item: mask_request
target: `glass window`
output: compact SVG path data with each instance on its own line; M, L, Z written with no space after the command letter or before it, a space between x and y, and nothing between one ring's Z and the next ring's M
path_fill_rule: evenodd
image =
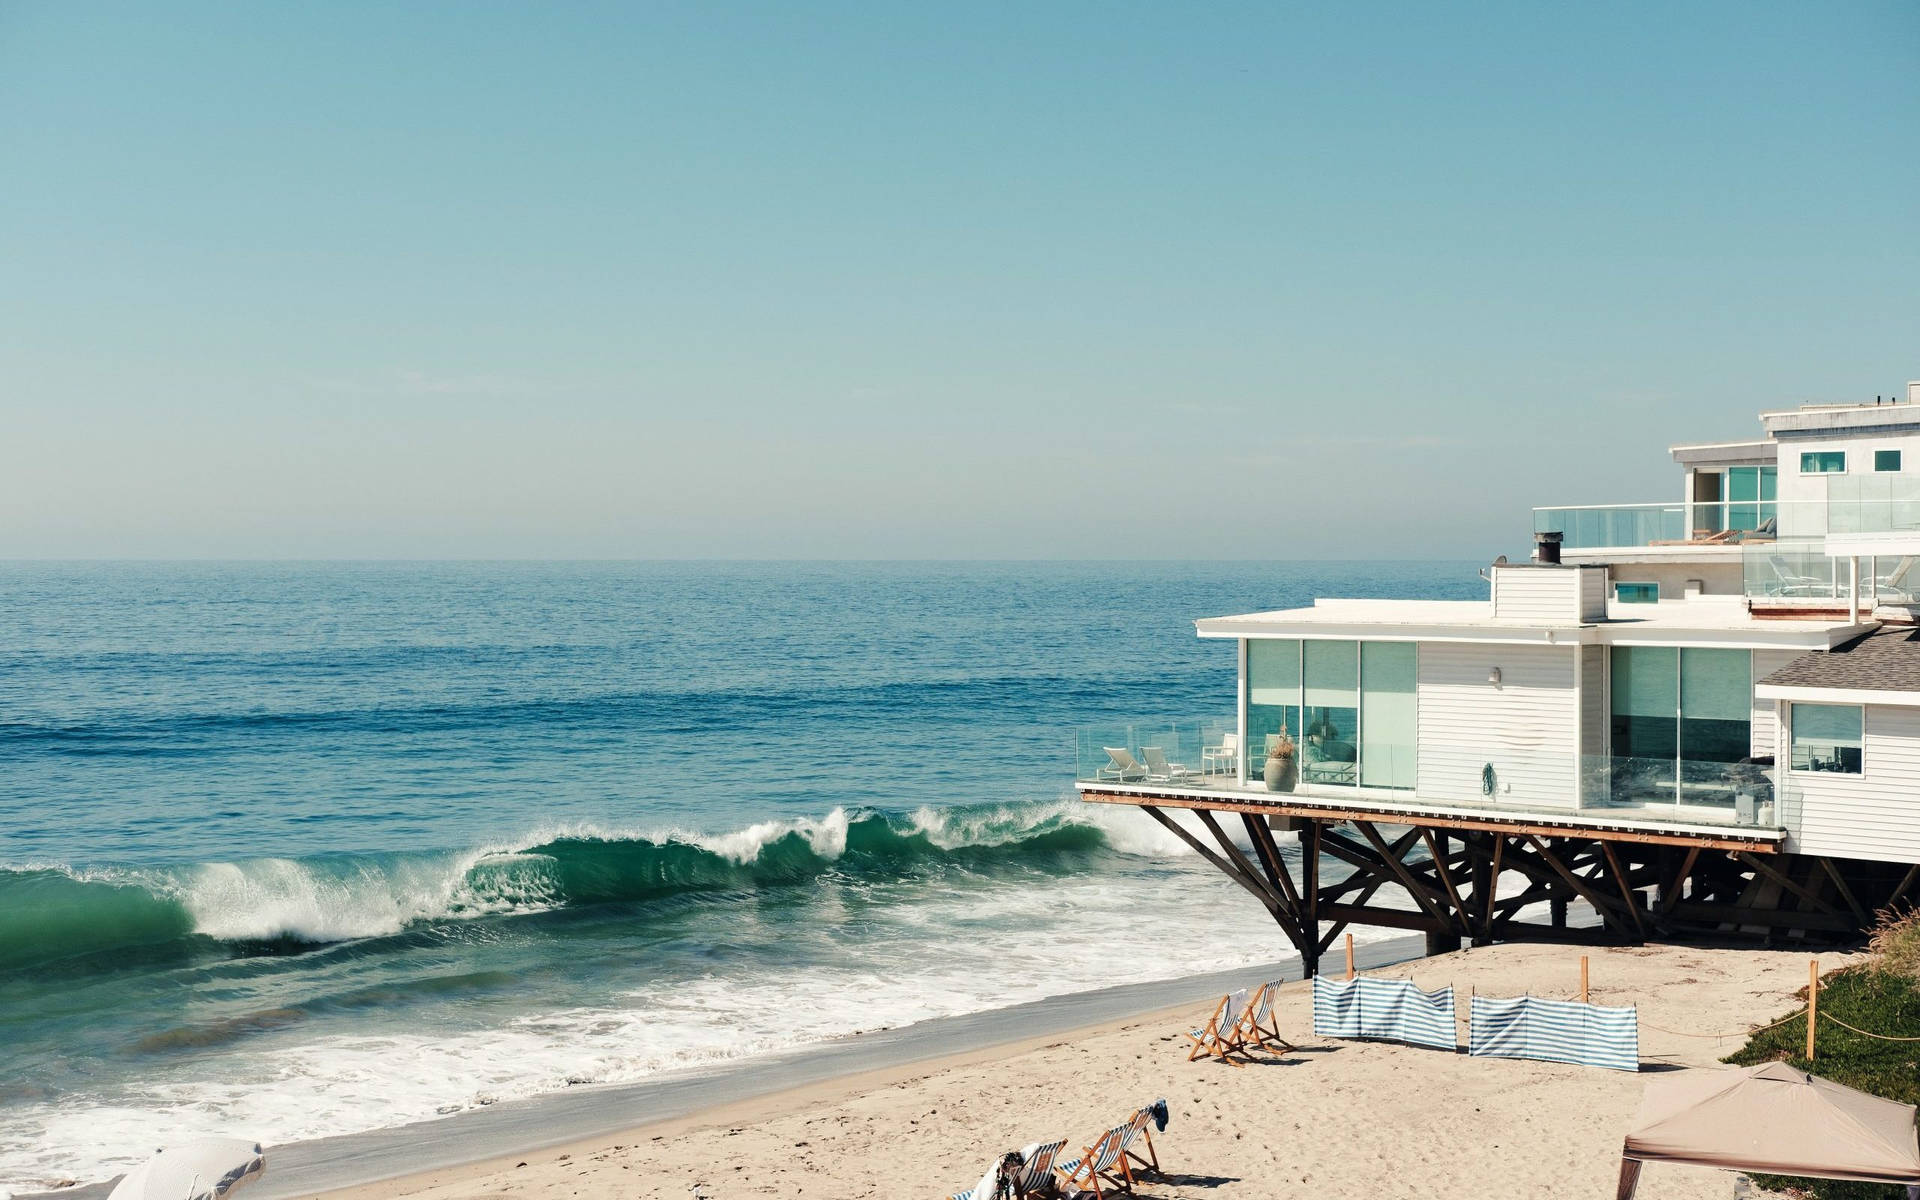
M1303 675L1306 730L1301 745L1300 759L1303 783L1350 784L1357 783L1358 739L1358 644L1353 641L1306 641L1304 645Z
M1792 770L1861 774L1862 768L1863 708L1856 706L1793 703L1790 709L1790 766Z
M1360 781L1365 787L1414 788L1415 784L1417 647L1409 642L1366 642L1360 646Z
M1301 736L1300 705L1300 676L1301 642L1293 639L1249 639L1247 645L1248 700L1247 711L1247 752L1249 774L1258 775L1264 768L1265 757L1272 743L1283 732L1297 742Z
M1737 763L1751 754L1751 659L1749 651L1687 648L1680 651L1681 758L1690 762Z
M1844 451L1821 451L1819 452L1803 452L1801 456L1801 474L1809 474L1842 473L1846 472L1846 455Z
M1665 774L1671 800L1671 766L1678 752L1678 694L1677 649L1658 647L1614 646L1611 651L1612 753L1616 759L1638 760L1657 768L1663 765L1670 769L1656 774Z
M1883 449L1874 451L1874 471L1879 472L1899 472L1902 468L1902 452L1898 450L1887 450Z
M1735 467L1728 471L1728 527L1736 530L1773 532L1774 527L1771 523L1776 516L1777 467Z
M1656 603L1659 598L1659 587L1658 583L1636 582L1623 582L1615 584L1615 599L1621 603Z

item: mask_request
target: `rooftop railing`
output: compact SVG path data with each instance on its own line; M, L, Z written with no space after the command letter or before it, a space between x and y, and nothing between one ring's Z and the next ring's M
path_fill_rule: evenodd
M1544 507L1532 509L1534 532L1562 532L1562 548L1568 550L1641 547L1653 545L1707 545L1744 543L1749 541L1818 539L1830 534L1881 533L1920 533L1920 488L1902 477L1834 477L1826 500L1793 502L1759 501L1697 502L1690 507L1682 503Z

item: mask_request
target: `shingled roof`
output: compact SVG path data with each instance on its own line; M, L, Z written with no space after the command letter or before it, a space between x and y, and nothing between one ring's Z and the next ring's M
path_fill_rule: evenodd
M1900 692L1920 692L1920 628L1905 625L1887 626L1826 651L1805 654L1759 682L1766 686Z

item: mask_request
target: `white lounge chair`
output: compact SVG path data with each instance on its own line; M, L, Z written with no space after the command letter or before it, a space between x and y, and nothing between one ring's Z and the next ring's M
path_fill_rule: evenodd
M1148 771L1126 748L1103 747L1110 760L1110 766L1097 768L1095 775L1096 780L1119 782L1139 782L1148 778Z
M1239 749L1239 736L1237 732L1226 732L1221 735L1222 741L1218 746L1203 747L1201 758L1203 774L1232 774L1236 772Z
M1167 760L1162 749L1156 746L1143 746L1141 754L1145 761L1148 772L1147 779L1156 782L1179 782L1197 777L1197 773L1183 764L1172 763Z

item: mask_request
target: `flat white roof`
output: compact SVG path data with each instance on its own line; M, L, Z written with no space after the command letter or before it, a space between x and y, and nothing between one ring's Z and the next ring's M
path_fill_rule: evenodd
M1613 605L1608 619L1591 623L1557 622L1494 617L1491 602L1371 599L1322 599L1307 607L1201 619L1194 623L1202 638L1287 637L1496 642L1544 642L1554 644L1690 644L1827 649L1878 626L1878 622L1755 618L1738 599L1731 599L1674 601L1632 606L1632 616L1617 615L1622 606Z

